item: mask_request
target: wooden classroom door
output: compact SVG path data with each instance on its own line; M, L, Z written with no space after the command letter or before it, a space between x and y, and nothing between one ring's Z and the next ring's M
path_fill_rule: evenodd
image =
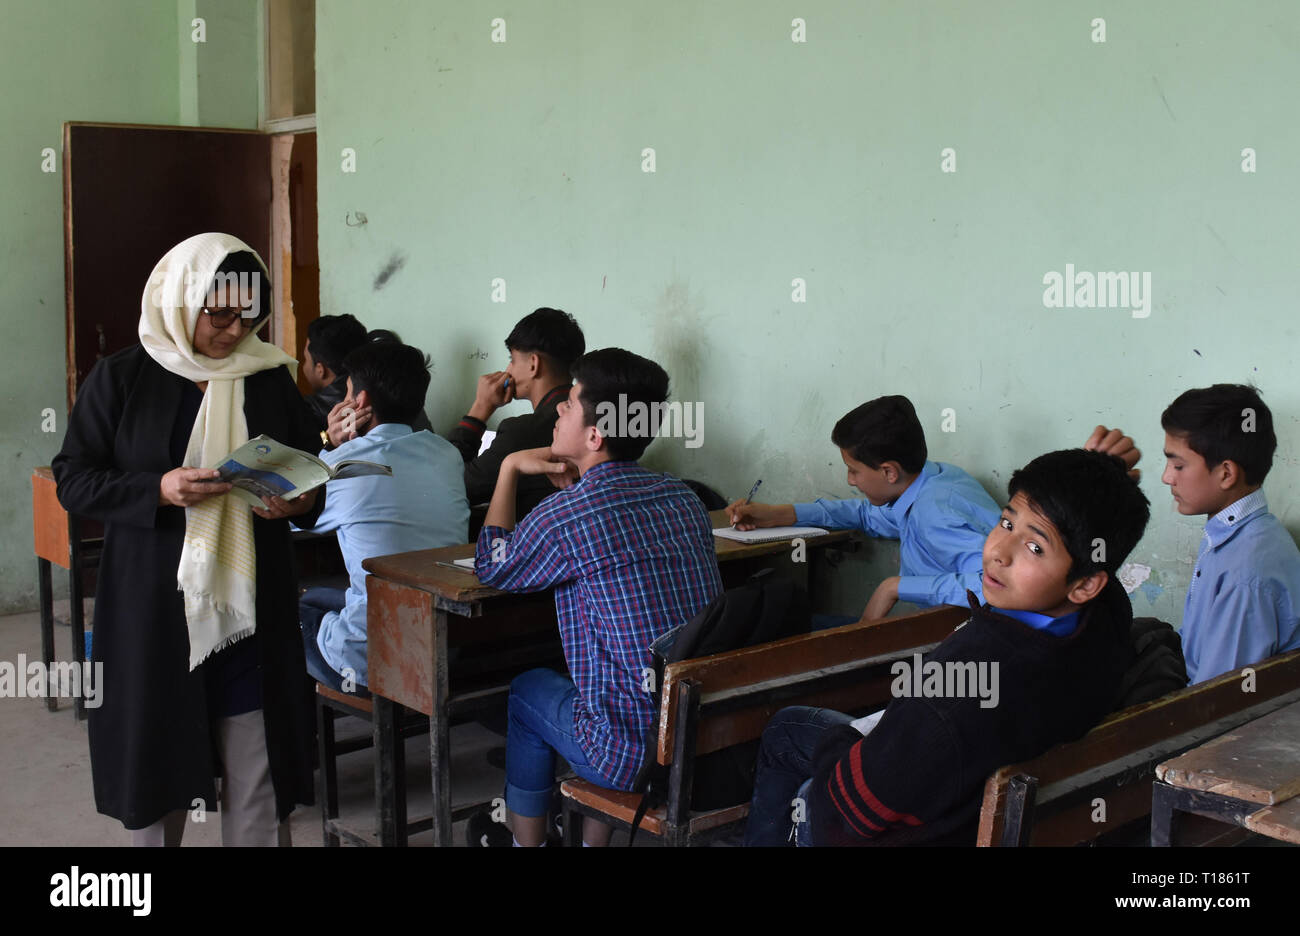
M98 359L136 343L142 296L152 268L171 247L194 234L212 231L230 233L250 245L268 264L274 282L277 270L270 253L272 191L270 137L258 131L71 122L64 124L64 205L68 407L72 406L78 387Z

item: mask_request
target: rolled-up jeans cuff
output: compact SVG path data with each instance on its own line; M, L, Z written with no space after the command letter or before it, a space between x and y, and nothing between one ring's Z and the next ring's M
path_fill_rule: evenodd
M538 791L531 791L522 789L511 784L507 781L505 788L505 794L506 804L511 813L522 817L531 818L542 817L546 815L550 807L552 794L552 786L548 785L545 789Z

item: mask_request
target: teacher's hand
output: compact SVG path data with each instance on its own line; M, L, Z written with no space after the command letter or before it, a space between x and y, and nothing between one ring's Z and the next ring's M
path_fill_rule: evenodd
M216 469L207 469L187 467L179 467L164 474L160 481L159 504L186 507L195 505L213 497L225 494L232 488L232 484L207 480L220 477L220 472Z

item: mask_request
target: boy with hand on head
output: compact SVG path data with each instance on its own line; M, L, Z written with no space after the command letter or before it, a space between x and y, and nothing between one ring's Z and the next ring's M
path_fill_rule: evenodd
M571 368L586 348L583 333L572 316L558 309L540 308L519 321L505 341L511 357L507 370L480 376L474 404L447 437L464 459L464 478L470 504L484 503L492 497L503 460L512 452L549 445L557 416L557 406L567 397L572 383ZM528 476L518 480L516 515L522 517L555 490L544 477ZM496 409L518 399L528 399L534 412L501 420L489 449L479 454L486 423Z
M361 405L347 393L347 373L341 362L345 359L346 354L340 360L339 375L330 386L329 390L318 393L311 400L320 399L328 410L326 418L326 429L321 433L322 447L328 451L336 448L345 442L364 434L369 425L372 413L368 405ZM367 333L363 343L386 341L404 344L398 334L388 329L376 329ZM422 405L409 424L414 433L424 430L434 432ZM349 316L325 316L321 318L348 319L359 325L353 317ZM309 382L315 383L309 375Z
M859 406L836 423L831 437L848 469L848 484L865 494L865 499L825 500L802 504L772 505L736 501L727 508L732 522L741 530L775 526L808 525L834 529L859 529L871 536L900 539L900 575L885 579L871 596L861 620L883 619L900 599L923 607L964 603L966 590L980 591L980 546L999 515L996 504L979 483L957 466L928 460L924 433L912 403L905 396L884 396ZM848 624L855 618L823 618L824 623Z
M348 590L318 587L308 589L300 599L300 619L309 675L338 692L367 686L367 593L362 563L366 558L458 544L466 541L469 512L459 455L447 441L426 430L413 431L411 423L422 411L430 379L427 356L414 347L391 341L366 343L345 358L347 398L369 414L358 434L331 451L321 451L319 457L331 465L354 458L390 466L393 476L370 475L329 482L326 506L311 529L315 532L335 531L350 579Z
M475 572L482 583L505 591L528 592L554 587L556 610L569 676L541 668L525 673L511 683L506 759L506 799L515 845L543 845L558 753L581 778L610 789L629 790L643 758L646 732L656 712L657 698L643 686L644 671L651 666L650 643L666 631L689 620L722 590L711 524L700 498L677 478L648 471L636 463L652 438L608 435L596 426L604 406L652 406L668 399L668 376L658 364L621 349L612 348L588 353L573 366L574 385L559 406L551 447L514 452L504 457L485 522L477 542ZM516 524L516 489L521 478L541 476L562 488ZM584 845L607 845L610 828L589 819L584 822ZM471 827L472 841L495 830L490 820L481 828Z
M320 316L308 325L307 336L303 351L302 373L314 392L305 399L317 420L320 430L326 429L330 412L345 398L347 374L343 362L347 355L367 341L366 327L350 314Z
M865 736L846 714L799 706L778 712L763 733L746 840L749 845L785 845L791 838L796 796L803 804L792 834L803 845L972 843L986 777L999 767L1037 756L1055 744L1081 736L1114 708L1131 655L1132 608L1115 572L1143 534L1150 508L1120 457L1078 449L1044 454L1011 476L1010 499L982 548L984 606L971 594L972 617L923 658L922 672L988 669L994 685L989 697L970 691L969 680L948 678L937 693L928 688L915 698L910 664L895 663L894 698Z
M1186 598L1181 635L1190 682L1201 682L1283 652L1300 648L1300 552L1288 531L1269 510L1261 486L1271 466L1276 444L1271 413L1252 386L1220 384L1183 393L1162 413L1167 464L1161 480L1170 487L1176 507L1184 515L1205 514L1208 518Z

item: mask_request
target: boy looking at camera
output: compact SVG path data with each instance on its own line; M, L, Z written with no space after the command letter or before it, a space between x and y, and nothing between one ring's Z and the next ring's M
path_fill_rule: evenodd
M1115 572L1146 529L1150 506L1119 457L1079 448L1042 455L1011 476L1008 502L982 548L983 606L971 594L972 617L924 657L923 668L937 662L941 668L985 665L994 669L996 705L972 692L941 691L916 697L899 691L872 728L863 734L849 716L824 709L793 707L778 712L763 733L746 840L749 845L784 845L793 837L801 844L827 845L971 843L986 777L1000 766L1035 757L1055 744L1081 736L1113 709L1131 655L1132 608Z

